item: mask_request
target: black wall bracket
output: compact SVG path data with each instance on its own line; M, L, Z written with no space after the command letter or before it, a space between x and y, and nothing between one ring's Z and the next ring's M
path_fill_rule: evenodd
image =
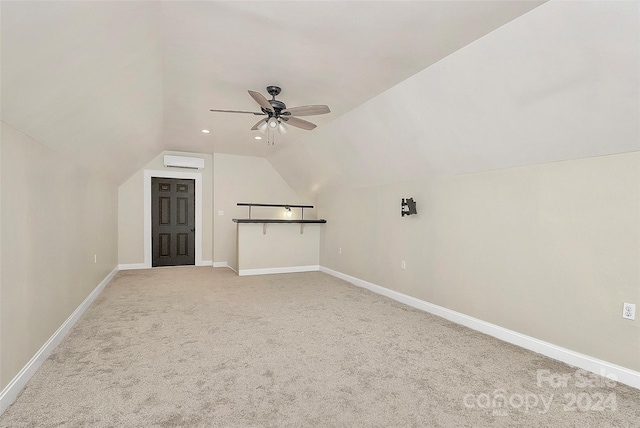
M403 198L401 204L401 214L403 218L406 214L407 215L417 214L416 203L413 199L414 198L406 198L408 199Z

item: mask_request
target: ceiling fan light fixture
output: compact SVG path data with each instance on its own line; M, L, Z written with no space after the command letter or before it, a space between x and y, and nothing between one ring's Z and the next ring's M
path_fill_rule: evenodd
M278 130L280 134L286 134L287 130L287 129L282 122L279 122L278 126Z
M258 129L261 133L266 134L268 129L267 121L263 121L259 126L258 124Z
M275 130L277 129L279 124L278 120L274 117L271 117L267 122L268 128L271 130Z

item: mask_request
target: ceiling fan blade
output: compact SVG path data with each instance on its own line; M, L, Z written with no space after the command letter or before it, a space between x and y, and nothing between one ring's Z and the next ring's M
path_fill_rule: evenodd
M268 111L272 112L274 111L271 105L268 101L263 95L258 92L248 90L248 92L255 101L263 108Z
M330 113L329 107L325 105L310 105L308 106L304 106L289 108L282 111L283 115L288 113L294 116L305 116L318 115Z
M251 129L252 130L258 130L258 126L262 124L264 121L265 123L267 119L265 118L266 119L262 119L255 124Z
M286 123L286 124L290 125L307 130L312 130L316 128L316 125L312 123L305 120L294 117L282 116L281 117Z
M212 109L209 111L216 112L235 113L241 113L257 115L263 115L266 113L260 112L261 113L255 112L244 111L230 110L224 110L216 109Z

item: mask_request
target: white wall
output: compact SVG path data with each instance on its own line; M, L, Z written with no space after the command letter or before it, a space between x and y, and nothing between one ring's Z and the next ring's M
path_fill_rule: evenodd
M0 335L0 389L5 387L90 293L117 265L117 187L114 183L79 166L3 122L1 130L1 191L2 199L0 228L2 236L0 251L2 266L1 270Z
M176 168L164 168L163 163L163 155L170 154L199 157L205 159L205 168L194 172L202 173L203 196L202 247L202 258L204 263L216 262L221 263L227 262L231 267L236 268L236 250L235 225L232 218L247 218L247 208L235 206L239 202L280 203L299 204L303 202L300 198L265 159L237 155L189 153L171 151L161 153L121 185L118 190L118 260L120 265L125 266L141 267L144 262L144 169L177 172L192 171ZM254 209L254 216L277 216L279 212L268 209ZM305 218L314 218L315 210L305 210ZM218 215L218 211L223 211L224 215Z
M220 154L215 153L214 159L214 261L219 263L226 262L232 269L237 269L236 242L236 225L231 219L236 218L248 218L248 207L238 207L236 203L305 204L314 205L315 201L301 198L284 180L269 163L266 159L254 157ZM279 218L285 210L274 208L252 208L252 218ZM315 210L305 210L305 218L315 218ZM294 209L294 219L300 214ZM218 215L221 210L224 215Z
M630 153L443 178L369 187L344 189L318 195L319 216L328 220L321 241L321 265L329 268L520 333L634 370L640 370L640 322L621 318L623 301L640 304L640 152ZM415 197L419 215L401 218L400 203L403 197ZM406 261L406 270L401 270L401 259Z
M298 272L319 270L319 237L323 224L308 224L302 225L302 234L300 224L274 224L246 223L237 225L237 271L239 275L250 275L268 273L275 273Z
M158 155L126 181L119 186L118 193L118 259L120 265L142 265L144 261L144 170L184 172L200 173L202 177L202 216L202 259L205 264L212 262L213 236L212 214L213 198L213 159L211 154L192 153L165 151ZM205 159L205 168L201 170L191 170L179 168L164 167L164 154L197 157Z
M141 170L137 172L125 182L119 186L118 193L118 260L119 264L140 264L144 263L144 205L143 172Z

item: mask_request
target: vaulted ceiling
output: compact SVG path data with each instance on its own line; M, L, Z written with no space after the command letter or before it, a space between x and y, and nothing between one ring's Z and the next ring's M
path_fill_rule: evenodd
M338 185L369 185L436 175L448 175L639 150L639 2L498 1L331 2L155 2L1 2L1 119L47 146L122 182L162 150L264 156L299 193L322 191ZM246 89L266 93L265 86L274 84L284 89L278 98L290 105L328 104L331 114L307 118L319 126L312 132L289 127L287 135L276 135L274 147L253 139L256 116L209 112L210 108L259 111Z

